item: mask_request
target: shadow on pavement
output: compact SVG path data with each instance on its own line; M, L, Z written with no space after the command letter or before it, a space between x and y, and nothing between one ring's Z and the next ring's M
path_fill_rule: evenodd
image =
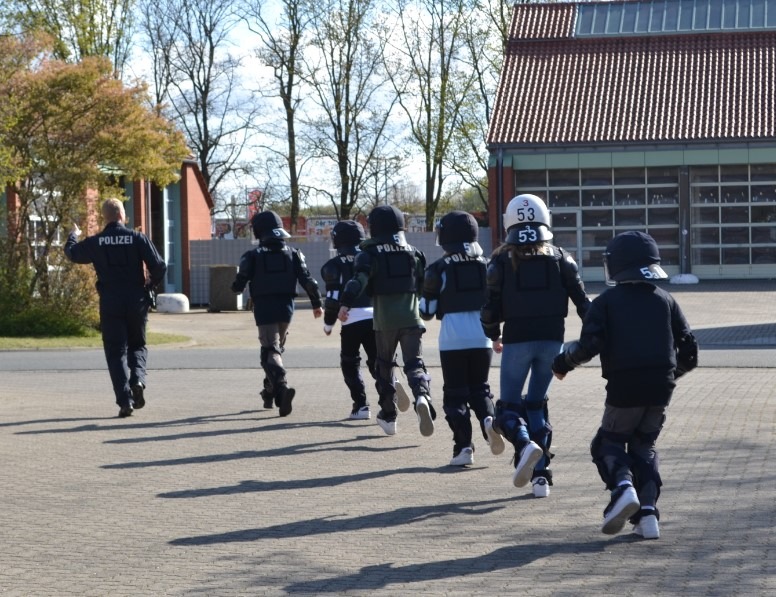
M776 323L732 326L697 329L693 329L693 333L698 341L701 349L712 350L732 347L741 348L757 348L776 347Z
M260 492L331 487L401 474L439 473L444 471L427 467L411 467L402 469L392 469L320 478L260 481L254 480L243 481L236 485L175 491L157 494L158 498L194 498Z
M218 454L142 462L131 462L102 465L102 469L135 469L196 464L206 464L218 462L224 462L247 459L286 456L332 450L360 452L384 452L417 448L417 445L409 445L393 447L380 446L376 447L342 445L366 439L380 439L380 436L359 436L359 437L323 442L293 445L264 450L243 451L224 454Z
M268 539L308 537L308 536L374 528L381 529L403 525L451 515L485 515L504 508L505 504L510 503L512 498L502 498L494 500L464 503L449 503L426 506L413 506L351 518L340 518L324 517L276 525L217 534L181 538L170 541L171 545L183 546L206 545L239 542L250 542ZM429 472L423 466L415 469L406 469L390 472Z

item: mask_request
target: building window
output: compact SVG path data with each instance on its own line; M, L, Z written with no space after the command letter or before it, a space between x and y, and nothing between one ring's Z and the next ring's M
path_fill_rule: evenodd
M758 164L754 165L723 165L711 167L694 167L690 169L690 182L692 258L693 265L707 265L734 266L772 263L776 249L776 164Z

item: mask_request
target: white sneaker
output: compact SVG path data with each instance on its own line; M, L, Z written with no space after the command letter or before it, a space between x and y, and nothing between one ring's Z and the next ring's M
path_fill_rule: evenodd
M387 435L396 435L397 429L396 420L390 421L381 418L380 413L377 414L376 419L378 424Z
M535 442L531 441L521 451L519 460L512 476L513 485L516 487L523 487L530 481L534 467L543 455L543 451Z
M548 497L550 494L550 487L548 482L545 477L537 477L532 480L533 495L537 498Z
M638 523L634 526L633 531L636 534L641 536L645 539L658 539L660 535L658 518L654 515L650 515L646 516L642 516Z
M397 406L399 411L404 412L408 411L411 405L411 401L406 391L398 380L395 380L395 387L397 398Z
M353 410L350 414L348 418L351 420L366 420L370 419L371 415L369 406L365 406Z
M434 431L434 425L429 405L426 398L423 396L419 396L416 401L415 406L415 410L418 418L421 435L427 437L432 435Z
M492 454L497 455L501 454L505 448L505 444L502 437L493 427L493 417L488 416L484 419L483 423L488 439L488 443Z
M465 466L474 464L473 455L473 448L467 447L461 450L459 454L453 457L450 462L450 466Z
M640 503L635 489L630 484L617 487L612 493L610 503L604 511L604 522L602 526L602 533L611 535L616 534L621 531L628 519L640 510Z

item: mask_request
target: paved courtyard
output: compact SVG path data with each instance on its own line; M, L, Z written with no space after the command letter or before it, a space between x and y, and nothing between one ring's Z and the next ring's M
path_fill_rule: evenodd
M493 457L482 439L476 438L475 466L464 470L446 466L452 451L451 433L440 416L433 437L422 438L412 413L400 413L397 436L387 437L372 421L345 421L350 404L338 367L338 340L323 335L320 324L303 305L295 317L286 355L290 381L298 389L292 415L283 419L259 406L256 331L250 313L152 314L150 329L190 335L192 341L179 346L151 347L147 407L125 421L117 418L101 350L0 352L0 595L645 595L776 596L776 282L722 282L672 288L701 341L701 366L679 383L660 442L663 479L661 539L646 542L627 532L611 537L600 534L599 523L607 498L587 451L603 409L603 381L592 363L550 387L555 482L549 499L536 499L526 490L511 487L510 453ZM441 375L436 344L437 322L430 323L425 347L438 403L441 407ZM570 317L567 339L577 337L579 322ZM495 358L491 380L498 394L498 362Z

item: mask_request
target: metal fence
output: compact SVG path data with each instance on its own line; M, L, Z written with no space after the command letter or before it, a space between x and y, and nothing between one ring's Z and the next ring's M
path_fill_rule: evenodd
M192 305L209 305L210 283L210 266L232 265L236 268L242 254L256 246L253 241L245 239L236 239L228 240L215 239L202 241L191 241L190 246L191 270L191 289L189 300ZM323 264L334 255L329 242L308 242L305 237L290 239L290 244L299 249L304 255L309 269L323 290L323 283L319 273ZM429 263L442 256L442 249L436 245L435 233L431 232L406 233L408 242L424 252ZM480 242L486 255L490 255L491 247L489 228L481 228L479 235Z

